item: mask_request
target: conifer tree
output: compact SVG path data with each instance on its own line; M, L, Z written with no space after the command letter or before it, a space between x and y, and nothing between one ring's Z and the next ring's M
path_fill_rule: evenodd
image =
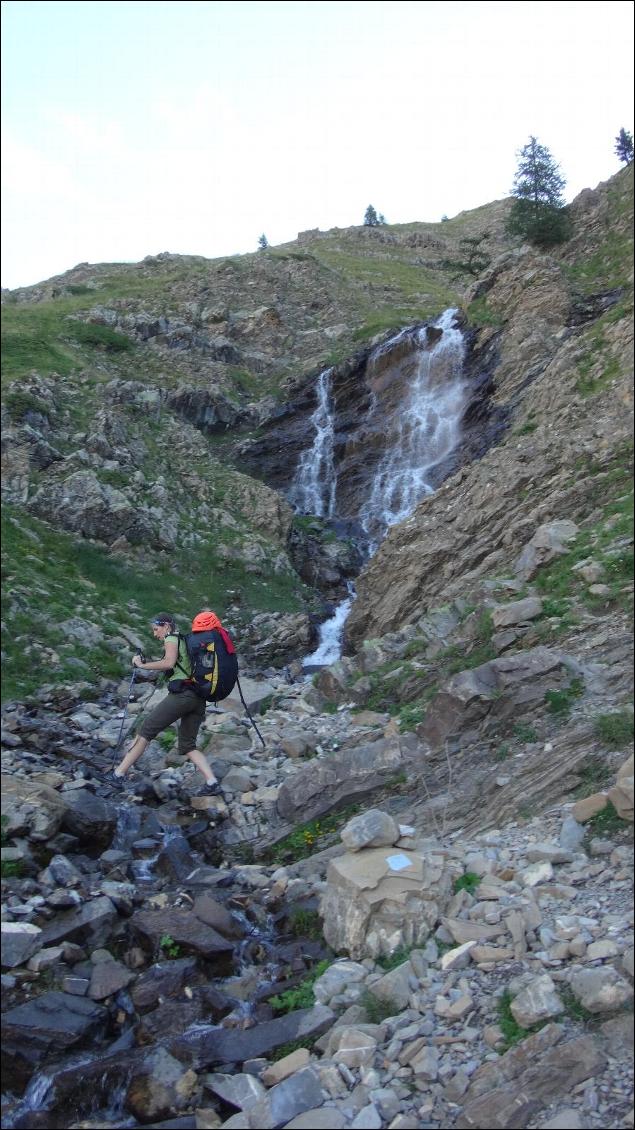
M615 152L621 162L625 164L629 164L633 161L634 153L634 146L633 137L631 133L622 128L615 140Z
M459 239L458 251L461 258L453 259L446 259L442 260L442 266L452 272L452 280L454 281L465 275L477 277L491 264L491 257L482 245L489 237L490 233L486 232L478 236Z
M260 250L268 249L269 244L266 236L263 232L258 239L258 246Z
M548 149L540 144L534 136L530 136L529 141L519 153L519 163L514 179L512 195L514 199L506 226L510 234L517 235L539 246L550 246L564 241L570 236L570 219L562 193L565 183L558 166Z
M366 210L363 222L365 226L379 226L380 221L376 211L372 204L369 204Z

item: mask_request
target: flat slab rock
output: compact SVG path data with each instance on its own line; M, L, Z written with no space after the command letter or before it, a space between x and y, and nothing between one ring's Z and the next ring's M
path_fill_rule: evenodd
M178 908L167 908L162 910L152 911L141 911L134 914L130 920L131 928L155 949L159 947L162 938L167 935L182 948L205 957L211 957L218 954L232 952L234 943L225 938L210 926L201 921L192 911Z
M335 1015L331 1009L317 1004L314 1008L298 1010L245 1030L220 1028L213 1031L186 1033L171 1042L169 1049L171 1054L192 1066L196 1070L216 1064L233 1063L243 1063L247 1060L261 1057L292 1041L320 1035L334 1023Z
M33 1052L36 1059L52 1051L70 1048L95 1035L105 1026L108 1014L104 1007L92 1000L57 991L49 991L32 1000L7 1011L3 1016L3 1047L9 1051L12 1045L21 1052L28 1045L27 1055Z

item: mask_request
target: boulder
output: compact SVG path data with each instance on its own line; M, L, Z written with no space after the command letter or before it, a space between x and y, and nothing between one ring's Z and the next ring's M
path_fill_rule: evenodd
M189 910L174 907L161 910L136 912L130 920L130 927L153 952L160 948L161 939L167 936L177 945L188 953L194 953L206 958L210 958L216 955L230 953L234 947L232 942L223 937L214 929L203 922L196 914Z
M89 901L76 909L72 909L59 914L43 929L42 946L53 946L64 941L88 944L92 948L105 945L110 937L114 925L118 918L117 910L110 899L104 895Z
M362 744L307 763L282 784L277 802L277 810L282 819L295 823L307 821L328 812L341 802L367 795L384 784L399 771L403 762L399 739L391 738Z
M521 1027L528 1028L539 1022L551 1019L564 1011L564 1005L557 992L554 983L547 973L538 977L533 978L529 985L524 989L511 1001L510 1009L514 1018Z
M75 789L66 794L67 806L63 820L64 827L81 841L103 849L110 844L116 826L117 812L115 805L108 802L86 789Z
M308 1066L301 1069L288 1078L274 1085L249 1111L250 1126L267 1130L285 1126L296 1116L306 1111L321 1105L328 1096L321 1085L318 1073L313 1067Z
M570 543L575 537L579 531L574 522L567 520L558 520L541 525L523 549L514 566L514 574L522 581L529 581L533 579L541 565L547 564L557 556L567 552Z
M1 925L1 963L3 968L12 968L26 963L42 946L42 929L30 923L10 922L3 921Z
M350 851L357 851L366 847L375 847L390 846L396 843L400 837L399 826L389 814L378 809L371 809L354 817L345 825L340 834L345 847Z
M317 1037L333 1025L335 1015L329 1008L318 1004L312 1008L297 1010L244 1030L224 1028L189 1033L187 1037L181 1036L171 1042L170 1051L178 1058L189 1063L197 1070L216 1064L243 1063L247 1060L264 1056L269 1057L271 1052L287 1043Z
M39 780L34 776L27 779L3 773L1 780L2 790L1 808L3 820L3 831L9 837L13 835L27 835L31 839L38 842L45 842L53 838L60 829L68 804L68 794L62 795L49 785Z
M416 729L417 735L434 747L442 746L446 740L480 725L491 712L498 719L517 715L527 708L542 702L546 691L571 683L571 675L563 656L551 649L540 646L511 655L505 655L472 669L458 673L449 680L431 703L425 719Z
M621 1007L633 999L633 990L627 981L611 966L585 969L573 972L570 977L570 986L575 997L589 1012L596 1013L609 1012Z
M5 1066L11 1079L25 1079L50 1057L72 1048L79 1048L94 1038L105 1034L108 1013L104 1007L91 1000L59 991L49 991L28 1002L7 1011L3 1016L3 1071Z
M492 611L492 621L495 628L499 629L526 622L541 615L543 608L543 603L541 599L536 597L528 597L522 600L496 606Z
M353 960L391 954L403 946L415 946L425 941L451 897L451 876L442 855L425 854L413 851L378 848L343 855L329 862L326 887L321 897L320 911L324 924L323 928L325 940L337 952L346 952Z
M182 1064L161 1047L157 1047L140 1065L136 1065L126 1093L125 1105L141 1123L155 1123L190 1107L193 1094L197 1085L196 1074L190 1069L185 1069Z

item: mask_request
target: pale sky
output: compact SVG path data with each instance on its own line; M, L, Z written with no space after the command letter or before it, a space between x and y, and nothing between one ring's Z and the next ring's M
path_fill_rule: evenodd
M273 245L294 239L300 230L360 225L369 202L392 223L437 220L509 195L520 149L532 134L550 150L567 182L567 200L619 170L613 142L621 127L632 132L633 14L632 0L565 2L342 2L227 2L6 0L2 5L3 234L1 284L12 288L41 281L83 262L135 261L165 251L214 257L256 250L261 232Z

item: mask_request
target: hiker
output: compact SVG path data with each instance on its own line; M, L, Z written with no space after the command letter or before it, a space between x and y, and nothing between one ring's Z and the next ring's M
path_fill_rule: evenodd
M145 719L136 738L121 762L108 775L108 782L122 788L127 772L142 755L150 741L178 720L178 745L179 753L189 758L204 777L205 783L196 795L214 795L221 792L221 788L206 758L196 747L196 739L206 711L206 702L187 686L191 673L185 642L177 633L175 618L168 613L160 613L151 622L154 638L164 644L164 657L155 661L145 661L141 655L135 655L132 661L135 668L152 671L169 671L171 675L168 685L169 693Z

